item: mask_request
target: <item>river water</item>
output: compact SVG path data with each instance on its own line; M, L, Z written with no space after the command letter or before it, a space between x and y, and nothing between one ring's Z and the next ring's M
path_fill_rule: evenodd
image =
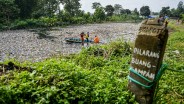
M80 33L82 32L87 33L89 31L90 35L89 39L92 40L96 36L95 35L99 36L101 44L106 44L119 38L122 38L126 41L134 41L138 32L138 31L140 24L130 23L104 23L102 24L91 24L72 26L68 26L64 28L58 27L54 28L50 30L47 30L47 35L42 37L38 33L38 29L22 30L11 30L0 32L0 61L2 62L6 60L6 59L10 59L13 58L19 61L26 61L37 62L49 57L57 55L63 55L80 52L80 51L83 46L79 43L71 43L73 44L66 43L64 39L67 37L73 37L80 38ZM84 47L88 46L84 43ZM89 46L93 45L94 44L89 44Z

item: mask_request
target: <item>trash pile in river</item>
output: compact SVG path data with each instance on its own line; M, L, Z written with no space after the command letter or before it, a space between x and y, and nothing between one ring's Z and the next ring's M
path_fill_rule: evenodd
M0 32L0 61L3 61L7 59L14 58L20 61L30 61L35 62L40 61L51 56L59 55L63 54L64 55L66 54L77 53L81 50L82 46L80 43L76 43L70 44L66 43L64 39L68 37L74 37L79 38L81 32L87 33L88 31L90 34L89 39L92 40L95 36L95 35L99 36L101 44L102 43L108 43L111 41L113 41L118 38L122 37L127 41L134 41L139 28L139 24L127 23L105 23L103 24L91 24L76 26L70 26L63 28L59 28L59 27L51 29L51 30L46 29L46 30L41 29L27 30L16 30L4 31ZM89 44L89 46L91 45L93 44ZM86 46L86 44L83 45Z

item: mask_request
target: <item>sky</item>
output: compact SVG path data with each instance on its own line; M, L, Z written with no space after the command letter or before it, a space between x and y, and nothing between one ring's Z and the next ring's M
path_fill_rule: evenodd
M104 8L106 5L110 5L114 6L114 4L118 4L122 5L122 7L123 9L127 9L134 10L136 7L139 11L141 7L144 6L149 6L151 11L154 12L158 12L163 8L161 7L165 7L170 6L170 8L177 8L177 6L179 2L180 1L182 1L184 4L184 0L84 0L80 0L80 2L82 6L81 5L81 10L84 10L85 12L89 12L93 13L95 11L92 8L92 3L97 2L99 2Z

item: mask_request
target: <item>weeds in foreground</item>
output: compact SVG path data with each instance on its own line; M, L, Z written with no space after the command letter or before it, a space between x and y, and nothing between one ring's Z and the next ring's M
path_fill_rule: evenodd
M129 92L127 88L128 81L127 77L128 73L128 68L130 63L132 48L132 46L122 41L118 41L105 46L91 47L87 49L83 49L81 53L79 54L61 57L59 58L51 58L42 62L28 64L29 68L30 67L35 69L32 71L22 70L24 71L16 71L17 69L12 70L5 73L0 77L0 103L4 104L11 103L39 103L41 104L46 103L77 104L75 103L82 104L132 104L136 103L134 95ZM169 68L162 77L159 83L159 87L157 95L155 98L155 103L164 104L169 103L176 104L180 104L184 102L184 80L183 73L184 69L183 65L184 51L183 41L184 33L183 28L177 25L177 30L170 35L166 49L165 57L164 58L164 62L168 64ZM23 67L26 64L21 64L17 62L15 64ZM168 70L170 69L174 69L176 71ZM176 25L171 24L172 27ZM7 61L5 64L9 63Z

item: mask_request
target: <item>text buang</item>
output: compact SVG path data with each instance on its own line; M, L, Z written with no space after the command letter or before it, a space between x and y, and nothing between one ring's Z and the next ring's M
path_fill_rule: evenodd
M139 59L133 58L132 59L132 64L141 65L147 67L147 68L151 68L151 63L149 62L144 61Z

